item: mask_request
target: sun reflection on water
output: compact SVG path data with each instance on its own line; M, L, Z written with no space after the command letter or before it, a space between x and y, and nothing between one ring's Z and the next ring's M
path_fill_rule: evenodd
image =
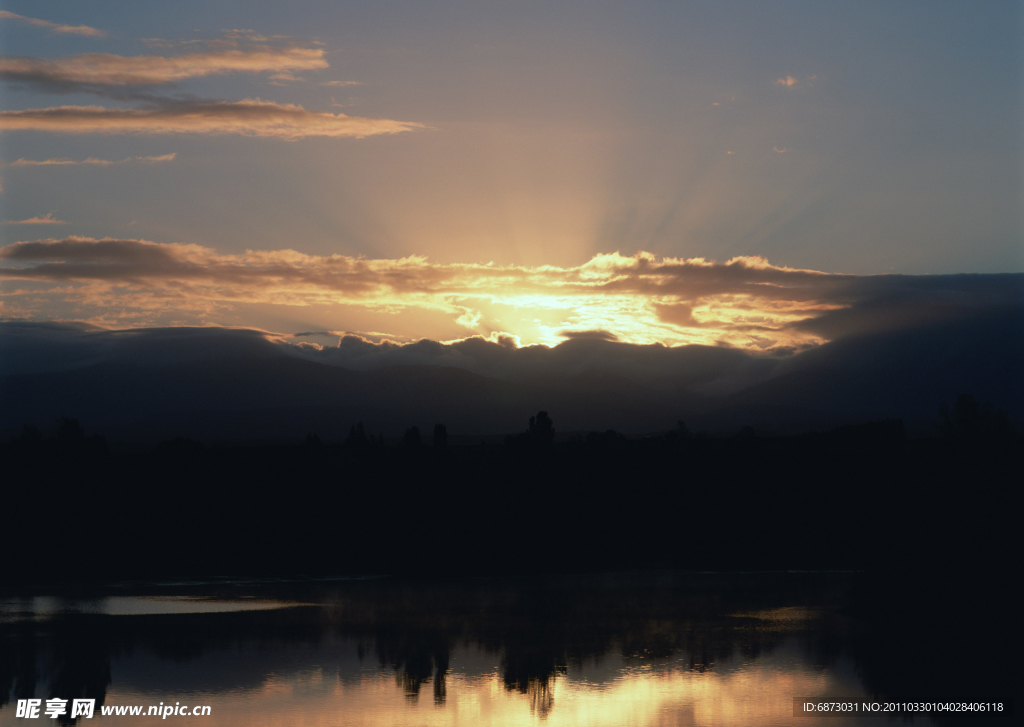
M265 726L292 725L313 726L363 725L369 727L547 726L602 727L684 725L762 725L817 724L819 720L793 717L793 697L813 699L826 693L854 699L867 699L848 663L825 669L808 664L797 647L786 645L771 654L748 659L726 659L702 670L690 669L688 656L633 665L620 656L573 667L546 680L531 680L524 691L509 687L501 677L496 658L467 646L454 651L443 700L407 691L393 670L366 665L356 673L323 667L269 675L259 688L173 697L185 703L213 705L211 724ZM108 694L107 704L142 704L158 698L168 704L168 696L114 689ZM489 658L496 666L481 672L478 667ZM873 724L872 720L851 720L848 725Z

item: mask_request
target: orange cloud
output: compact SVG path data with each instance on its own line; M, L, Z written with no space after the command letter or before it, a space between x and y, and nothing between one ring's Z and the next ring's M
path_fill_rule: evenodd
M778 85L782 85L787 87L791 87L799 83L798 79L791 76L786 76L786 77L778 79L774 82Z
M66 222L55 218L51 212L42 216L38 216L21 220L4 220L4 224L30 225L43 224L66 224Z
M292 140L307 137L350 137L361 138L372 135L397 133L423 127L423 124L385 119L372 119L309 111L298 105L275 103L258 99L248 99L238 102L183 102L143 108L114 109L97 106L65 106L0 112L0 131L29 130L69 133L132 134L168 134L187 133L210 134L236 134L259 137L273 137Z
M647 252L634 255L600 254L578 267L500 265L471 263L437 264L422 257L370 260L340 255L310 255L288 249L225 254L200 245L162 244L133 239L71 237L20 242L0 248L0 280L12 281L0 296L26 315L73 309L76 316L114 326L152 325L157 320L173 320L176 325L208 322L243 305L278 306L339 306L339 310L361 309L379 315L427 315L450 332L455 325L480 336L514 335L523 343L555 344L566 338L598 335L628 343L677 345L695 343L726 345L753 350L794 350L843 336L888 329L933 320L951 320L1020 303L1020 276L852 276L775 266L761 257L738 257L722 263L701 259L659 258ZM17 291L15 281L33 281L29 289Z
M84 307L151 310L172 308L203 313L241 303L307 306L341 304L397 312L410 308L430 309L477 333L512 332L527 342L553 343L579 332L604 331L630 342L671 344L726 342L746 347L767 348L777 345L805 345L822 339L815 334L793 334L792 323L844 305L835 299L848 277L774 266L760 258L735 258L725 263L657 257L644 252L627 258L616 253L596 256L583 265L565 268L432 263L419 256L392 260L368 260L339 255L317 256L286 250L223 254L199 245L159 244L145 241L70 237L60 240L23 241L0 249L0 278L49 282L60 286L59 295Z
M91 157L83 160L75 160L64 158L54 158L43 160L30 160L21 158L11 163L10 167L39 166L55 166L86 165L107 166L135 161L150 162L160 162L171 161L176 158L176 153L163 154L165 155L127 157L120 160L105 160Z
M80 84L114 86L165 84L189 79L235 72L284 72L328 68L323 49L258 47L254 49L209 51L179 56L158 56L150 55L129 57L103 53L90 53L57 60L22 57L0 57L0 78L11 80L44 84Z
M19 15L8 11L0 11L0 19L4 19L13 20L34 26L46 28L55 33L70 34L94 37L102 37L106 35L105 32L89 26L82 25L76 26L72 26Z

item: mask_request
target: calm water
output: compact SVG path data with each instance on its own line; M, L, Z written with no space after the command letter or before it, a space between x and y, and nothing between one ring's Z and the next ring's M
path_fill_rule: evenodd
M67 719L18 719L17 699L93 697L102 706L208 705L211 716L102 716L97 705L95 720L104 723L196 723L208 725L581 725L843 725L894 724L883 716L793 717L793 700L873 701L857 649L857 626L842 613L850 576L832 574L692 575L438 581L373 580L124 586L91 593L9 594L0 598L0 691L7 699L0 711L0 725L69 723Z

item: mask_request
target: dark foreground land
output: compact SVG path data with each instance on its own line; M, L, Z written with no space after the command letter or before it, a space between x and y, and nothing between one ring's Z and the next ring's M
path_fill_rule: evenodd
M453 574L605 571L624 569L805 569L987 571L1009 562L1015 538L1023 447L1011 432L986 437L972 432L915 440L905 438L898 420L797 437L761 438L748 431L727 439L692 436L683 429L662 436L630 441L610 431L556 444L544 418L532 430L497 445L445 446L442 436L430 447L414 436L390 445L354 430L347 443L324 443L313 437L298 445L205 447L189 440L168 441L143 454L111 454L102 439L86 437L76 423L67 421L57 438L45 440L26 434L0 448L6 521L2 538L7 583L224 575L316 575L346 573Z

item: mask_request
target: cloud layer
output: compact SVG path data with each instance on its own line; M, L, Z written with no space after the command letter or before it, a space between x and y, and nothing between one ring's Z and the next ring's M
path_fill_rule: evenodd
M144 55L128 57L106 53L90 53L59 59L0 56L0 80L30 85L57 93L86 92L118 99L148 102L135 108L70 105L0 112L0 131L27 130L81 134L233 134L294 140L307 137L363 137L381 134L391 134L423 127L419 123L382 119L373 119L310 111L298 105L273 103L256 98L234 102L201 100L185 96L156 95L148 89L198 78L237 72L268 73L271 84L302 80L294 73L329 68L324 49L249 44L253 40L274 41L247 31L231 31L236 37L228 37L199 52L173 56ZM19 160L18 166L33 165L27 160ZM334 81L328 85L356 83ZM55 164L72 163L58 159ZM82 162L101 164L102 160Z
M357 306L397 314L413 309L428 310L494 341L506 333L524 343L555 343L568 337L611 338L630 343L678 345L690 343L723 344L757 350L793 351L837 338L1013 307L1024 300L1024 275L948 276L849 276L780 267L754 256L720 263L697 259L659 258L646 252L627 257L615 253L598 255L580 266L501 266L470 263L438 264L421 257L371 261L342 255L318 256L284 250L223 254L201 245L161 244L140 240L71 237L15 243L0 249L0 281L27 281L52 286L45 294L37 286L4 295L9 309L26 317L43 314L57 301L73 303L81 319L101 318L109 323L142 325L158 313L172 311L181 321L206 322L211 314L240 304Z
M45 28L55 33L79 35L93 37L102 37L106 35L105 32L89 26L82 25L74 26L23 16L7 11L0 11L0 19L13 20L38 27Z
M21 220L4 220L5 224L25 225L48 224L65 224L67 223L54 217L54 213L51 212L41 216L37 216Z
M0 79L49 86L115 86L168 84L190 79L235 72L269 72L280 73L328 68L323 49L299 48L274 48L265 46L253 49L208 51L178 56L162 56L150 55L130 57L104 53L90 53L56 60L26 57L0 56Z
M380 119L372 119L309 111L298 105L275 103L258 99L248 99L237 102L183 102L142 108L114 109L97 106L68 106L0 112L0 131L27 130L82 134L87 133L110 134L236 134L259 137L273 137L291 140L307 137L347 137L362 138L373 135L397 133L423 127L419 123Z
M90 157L83 160L76 160L65 158L53 158L42 160L30 160L21 158L11 163L10 167L45 166L64 166L83 165L108 166L135 161L148 162L160 162L173 161L176 157L177 153L169 153L163 155L141 156L128 157L118 160L107 160Z

